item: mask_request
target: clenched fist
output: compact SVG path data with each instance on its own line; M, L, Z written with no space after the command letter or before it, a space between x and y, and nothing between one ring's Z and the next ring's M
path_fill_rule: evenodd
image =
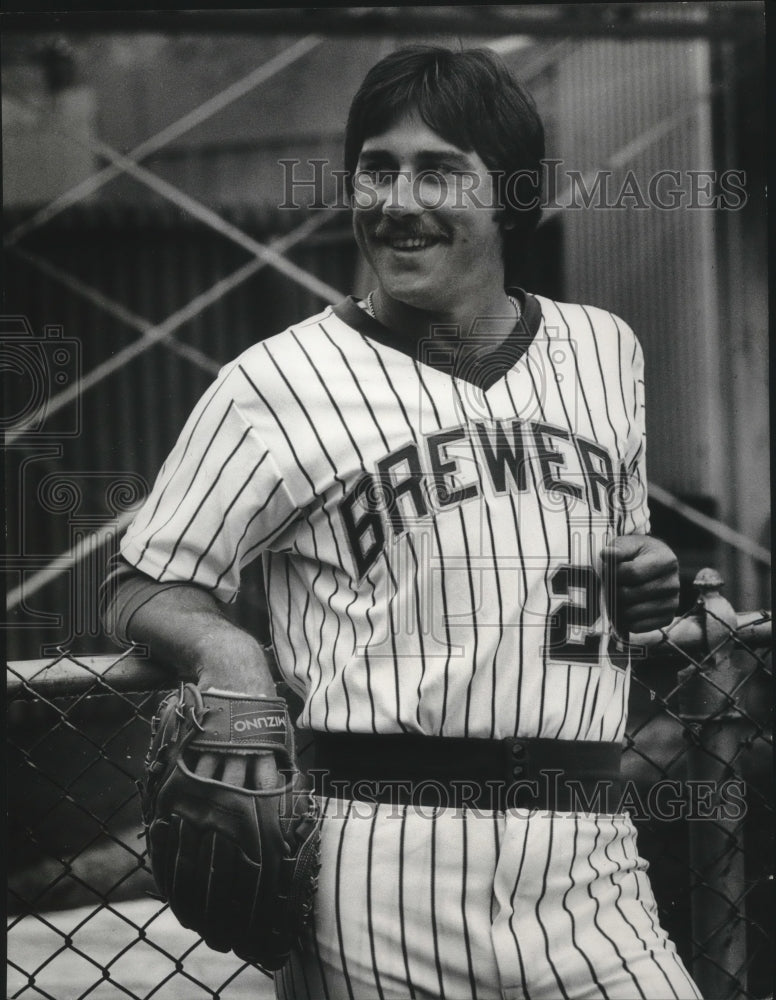
M601 553L609 614L617 633L623 636L628 632L641 633L669 625L677 611L679 596L679 575L677 558L671 549L659 539L644 535L627 535L614 538L605 545Z

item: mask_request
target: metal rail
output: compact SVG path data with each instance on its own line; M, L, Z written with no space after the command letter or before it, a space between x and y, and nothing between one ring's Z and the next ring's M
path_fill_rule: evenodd
M139 655L129 650L120 660L113 654L78 656L63 651L61 657L8 662L7 690L10 697L35 698L40 693L53 697L82 694L87 686L93 684L124 692L137 692L175 686L178 677L146 656ZM643 648L645 655L686 656L702 652L708 640L704 623L696 616L678 618L667 628L639 635L633 644L636 657ZM737 614L730 643L752 649L768 646L771 640L772 622L770 612L760 611Z

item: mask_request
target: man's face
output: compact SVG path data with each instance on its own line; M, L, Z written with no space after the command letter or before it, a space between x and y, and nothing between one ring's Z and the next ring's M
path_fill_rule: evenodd
M457 303L483 301L489 289L503 291L502 237L496 219L492 179L477 152L465 152L435 133L414 114L407 114L381 134L366 139L360 152L354 184L354 231L358 245L375 272L383 291L393 298L418 309L442 311L454 310Z

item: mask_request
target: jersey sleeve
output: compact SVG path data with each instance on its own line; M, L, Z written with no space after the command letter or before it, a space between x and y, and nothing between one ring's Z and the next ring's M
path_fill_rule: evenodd
M155 580L194 583L212 592L221 601L232 602L238 593L241 569L266 549L273 548L298 515L298 508L271 453L253 422L247 418L231 389L233 383L228 370L215 382L194 409L157 478L150 495L122 540L120 551L126 561Z
M108 571L99 591L99 608L100 618L106 635L121 646L131 645L132 641L128 634L131 621L135 613L158 594L175 587L186 586L182 581L170 581L163 583L158 583L145 574L138 571L119 555L115 555L108 563Z
M646 467L645 384L643 351L635 335L629 330L632 341L630 377L624 379L629 388L626 404L630 410L629 421L630 427L627 444L621 471L621 481L620 500L621 504L620 534L647 534L650 530L650 515L648 503L648 487Z

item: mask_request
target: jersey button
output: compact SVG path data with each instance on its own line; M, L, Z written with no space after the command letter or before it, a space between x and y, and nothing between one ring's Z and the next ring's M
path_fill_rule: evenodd
M518 778L524 773L524 768L521 766L515 766L512 770L513 777Z
M516 758L520 758L524 754L525 748L522 743L517 742L512 745L511 750L512 755Z

